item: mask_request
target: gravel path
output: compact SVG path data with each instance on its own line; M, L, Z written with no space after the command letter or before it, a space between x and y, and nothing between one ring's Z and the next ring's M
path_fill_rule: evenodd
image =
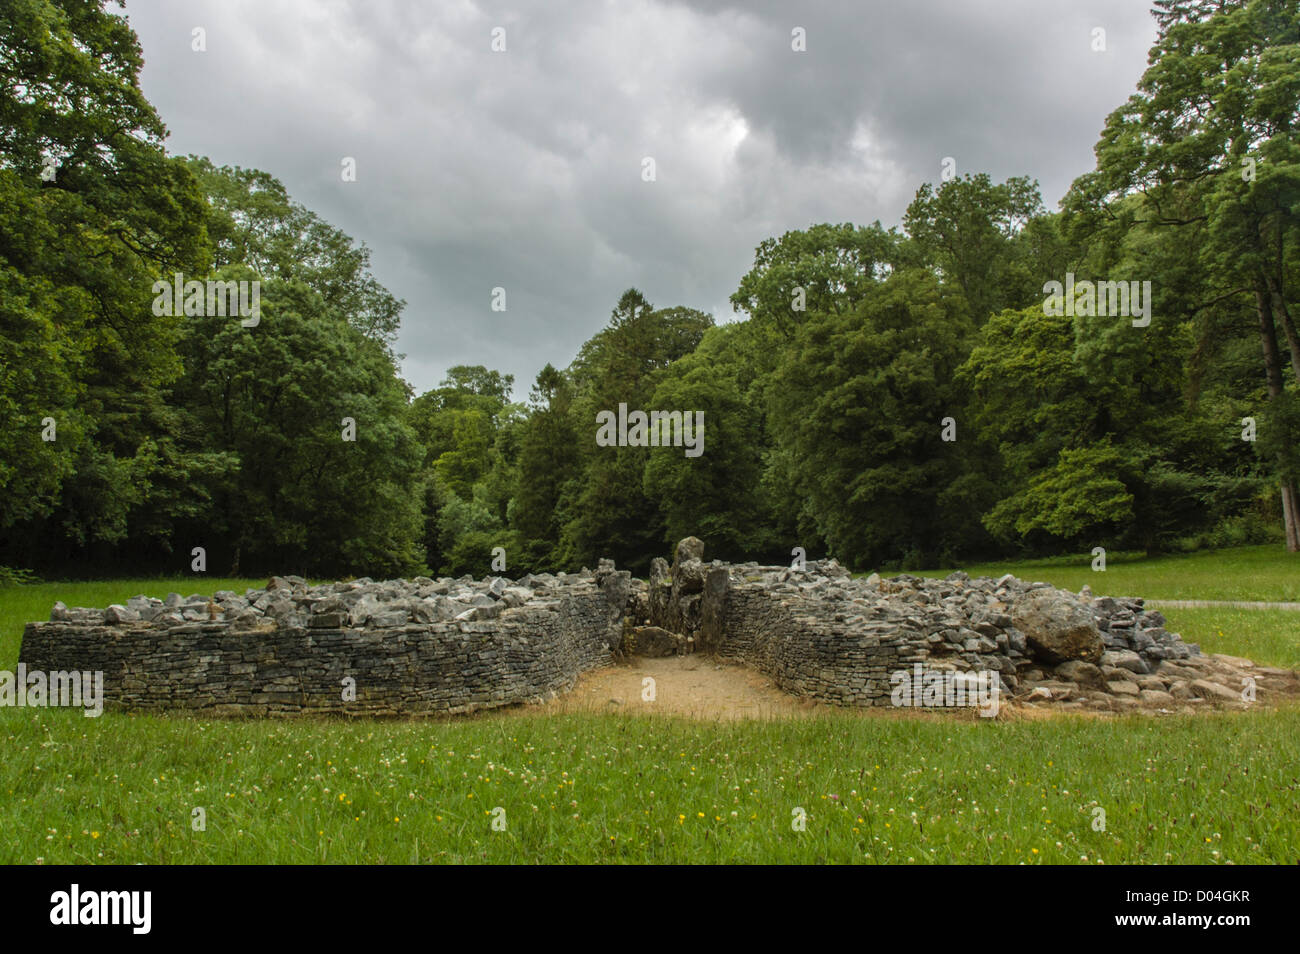
M1296 602L1221 601L1209 600L1157 600L1147 599L1144 605L1151 608L1170 608L1177 609L1200 608L1226 608L1260 610L1287 610L1300 611L1300 603Z

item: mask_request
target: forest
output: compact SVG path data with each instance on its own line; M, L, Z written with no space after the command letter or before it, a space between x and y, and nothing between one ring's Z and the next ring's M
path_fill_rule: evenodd
M591 320L592 334L564 368L547 364L527 383L483 365L450 367L440 386L418 395L402 377L396 343L405 304L373 277L369 248L295 201L274 173L168 154L164 122L140 90L141 46L128 25L96 3L11 0L0 14L0 580L190 570L199 547L211 572L336 577L574 570L608 556L639 574L681 536L701 537L711 558L787 563L794 546L860 570L924 568L999 557L1086 553L1095 547L1153 553L1269 542L1300 551L1300 340L1295 309L1300 289L1300 9L1280 0L1156 0L1159 35L1136 91L1105 120L1091 169L1078 176L1055 212L1046 208L1031 172L1002 180L970 173L920 183L899 225L821 222L757 241L751 268L736 279L731 322L631 287ZM703 416L703 452L597 441L599 422L621 407ZM155 283L258 282L260 320L155 307ZM1073 290L1105 287L1113 304L1120 283L1140 290L1144 310L1074 306Z

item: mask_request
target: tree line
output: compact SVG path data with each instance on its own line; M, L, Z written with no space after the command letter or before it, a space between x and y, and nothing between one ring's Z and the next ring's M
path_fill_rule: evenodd
M1282 0L1156 0L1159 36L1136 93L1109 116L1096 148L1097 167L1077 179L1057 212L1047 212L1033 180L964 174L921 186L898 227L821 223L762 241L731 299L743 320L722 324L689 306L658 307L630 288L566 368L543 367L520 403L511 376L478 365L451 368L441 386L417 396L401 377L393 349L404 305L372 276L369 250L292 199L271 174L166 154L163 122L139 90L140 44L124 21L90 2L16 0L0 15L0 565L48 574L190 568L197 546L213 572L374 575L573 569L606 556L640 571L678 537L698 535L716 558L786 560L796 545L856 567L913 568L996 556L1279 542L1300 550L1300 338L1296 331L1300 205L1300 12ZM679 447L599 446L596 420L619 407L704 412L704 453L688 457ZM176 314L152 307L155 283L174 276L261 283L260 320L253 328L228 315ZM1120 282L1150 289L1148 322L1113 313ZM1090 291L1063 308L1048 305L1051 283Z

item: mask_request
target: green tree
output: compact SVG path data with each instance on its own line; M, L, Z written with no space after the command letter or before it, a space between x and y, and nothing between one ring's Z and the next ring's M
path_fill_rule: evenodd
M236 167L216 167L208 158L191 156L187 162L209 200L207 231L213 245L214 267L236 264L248 265L264 278L303 282L319 294L322 308L389 350L399 328L404 301L396 298L375 278L370 269L370 250L289 197L283 183L266 172Z
M453 366L438 387L426 392L411 402L406 417L425 450L423 487L424 545L432 566L443 566L458 545L458 533L495 531L495 546L503 543L499 529L507 518L509 502L514 490L517 449L514 431L521 409L509 401L514 378L480 366ZM443 509L456 502L473 503L487 515L471 526L459 518L444 518ZM460 566L476 552L476 572L481 574L489 562L491 547L481 552L461 544L455 565Z
M255 568L276 572L393 574L418 571L424 563L420 534L420 479L424 450L406 419L406 390L382 346L329 313L314 290L301 283L273 281L263 286L260 323L250 329L227 317L194 317L182 346L188 374L177 395L199 422L208 443L238 455L239 474L218 508L224 520L207 528L213 538L227 541L239 572ZM345 432L345 417L355 422L354 439Z
M518 483L511 510L511 527L515 534L515 545L521 565L532 571L558 568L558 546L565 522L561 504L567 494L572 496L581 472L576 423L572 414L573 387L564 375L548 363L538 375L530 396L530 413L522 428L518 466Z
M1110 115L1097 147L1097 169L1077 180L1066 201L1079 229L1128 229L1139 214L1150 227L1183 231L1183 247L1198 250L1200 266L1213 276L1207 286L1253 312L1269 402L1268 417L1275 427L1287 427L1287 393L1300 379L1300 341L1287 300L1294 300L1300 193L1300 148L1294 122L1300 107L1300 9L1287 0L1223 0L1217 3L1163 2L1157 6L1161 31L1135 95ZM1300 551L1300 501L1296 489L1297 460L1284 449L1300 444L1299 435L1290 431L1272 438L1288 550ZM1137 191L1145 199L1137 209L1119 201ZM1291 358L1291 384L1285 370L1284 352Z
M730 299L734 307L749 314L759 324L768 324L787 337L809 313L849 312L876 283L887 277L899 261L901 237L893 230L885 231L878 221L868 227L840 224L816 224L807 229L786 232L780 239L767 238L756 248L754 264Z
M564 565L589 564L606 555L633 569L644 570L661 547L664 530L658 506L645 495L643 480L650 447L598 447L595 441L598 412L617 412L621 403L631 410L651 411L655 386L670 364L694 350L712 321L709 315L684 307L656 309L634 288L622 294L607 326L586 342L568 372L576 391L571 410L581 463L581 478L559 505L566 517L559 556Z
M751 336L756 325L744 322L709 328L695 351L670 364L657 384L650 404L654 408L704 413L703 453L689 458L680 447L651 448L645 468L644 491L656 504L665 526L663 543L670 545L691 534L704 540L707 552L720 559L741 559L755 553L785 555L797 541L776 536L773 509L762 482L766 443L763 408L755 406L743 385L747 376L745 339Z
M804 509L836 557L857 568L899 559L909 566L932 565L961 542L950 528L958 514L945 511L942 495L965 470L966 452L959 429L956 441L944 441L944 419L951 417L960 429L962 400L952 376L969 351L970 326L960 306L945 293L933 275L919 269L898 272L870 290L850 313L809 314L782 363L771 391L771 427L774 441L799 463L792 473Z
M935 268L944 281L961 290L977 328L992 314L1007 308L1023 307L1035 298L1034 276L1026 266L1026 255L1032 251L1032 234L1021 241L1023 229L1044 211L1036 183L1024 177L1014 177L995 185L987 174L952 178L936 189L929 182L923 185L906 211L903 223L910 240L908 249L916 264Z
M992 316L957 378L969 388L972 425L1000 460L998 502L986 511L985 524L1000 539L1019 542L1038 552L1099 545L1141 547L1153 553L1249 504L1251 484L1230 475L1231 450L1221 428L1185 400L1181 356L1186 355L1189 331L1148 336L1102 334L1093 318L1046 314L1041 306Z
M0 8L0 319L5 369L0 374L0 406L16 427L0 441L0 527L11 551L39 552L50 561L87 556L87 546L124 542L132 533L133 515L147 514L144 530L152 532L171 507L187 508L165 485L192 479L202 492L204 465L220 471L217 459L180 453L160 424L167 419L163 390L182 371L175 345L182 319L152 311L152 283L177 271L203 274L209 262L201 194L184 164L165 155L165 127L138 87L142 51L126 21L93 2L17 0ZM39 440L47 417L57 425L57 441Z

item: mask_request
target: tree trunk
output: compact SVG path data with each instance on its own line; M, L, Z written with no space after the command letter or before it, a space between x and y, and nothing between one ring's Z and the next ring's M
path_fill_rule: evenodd
M1276 323L1280 324L1287 342L1292 370L1298 382L1300 382L1300 338L1297 334L1296 326L1288 310L1281 285L1273 275L1268 277L1268 294Z
M1267 287L1262 283L1256 286L1257 308L1264 361L1270 400L1275 400L1283 394L1283 380L1272 305ZM1281 496L1287 551L1300 553L1300 503L1293 480L1283 476L1281 480ZM1280 473L1285 474L1285 458L1279 453L1278 460Z
M1300 552L1300 534L1297 534L1297 516L1300 512L1300 500L1294 483L1284 482L1282 487L1284 516L1284 521L1289 510L1290 520L1287 524L1288 531L1286 540L1288 552Z

